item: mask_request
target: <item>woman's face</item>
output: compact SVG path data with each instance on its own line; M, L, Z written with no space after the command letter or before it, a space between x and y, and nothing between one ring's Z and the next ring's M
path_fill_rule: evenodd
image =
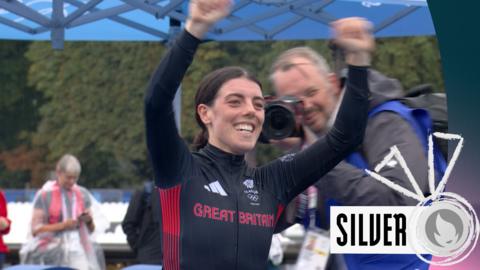
M209 134L209 143L227 152L235 154L243 154L253 149L260 134L264 120L264 101L260 86L256 83L246 78L237 78L228 81L221 86L211 107L203 104L199 105L197 110L202 120L207 127Z
M60 170L57 169L56 173L57 175L57 180L60 186L68 190L69 190L74 186L77 181L79 177L79 175L75 173L68 172L64 172Z

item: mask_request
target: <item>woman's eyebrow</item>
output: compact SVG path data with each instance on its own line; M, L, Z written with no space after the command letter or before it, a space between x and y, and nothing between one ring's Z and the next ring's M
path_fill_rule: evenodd
M225 98L236 97L240 98L244 98L244 95L237 93L230 93L232 94L227 94L229 95L225 96Z
M245 96L239 93L232 93L225 96L225 99L233 97L242 98L240 99L245 99ZM259 100L264 101L264 97L260 96L255 96L254 95L253 100Z

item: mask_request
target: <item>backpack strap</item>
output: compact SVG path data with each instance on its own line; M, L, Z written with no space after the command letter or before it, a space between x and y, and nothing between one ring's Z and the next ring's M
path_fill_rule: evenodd
M364 157L359 153L361 152L355 151L357 152L353 152L345 158L345 162L346 161L351 164L358 168L363 170L368 169L369 169L369 166L367 162Z
M425 155L426 157L428 154L428 137L432 131L432 121L427 111L423 109L415 108L417 109L412 109L400 102L395 100L385 102L377 106L370 111L368 115L369 119L381 112L388 111L395 112L406 121L407 121L412 128L419 139L423 147ZM434 159L435 167L439 172L441 177L445 173L446 167L446 161L438 148L439 147L434 147ZM364 169L368 168L368 164L362 155L356 151L346 158L346 161L359 168Z
M422 145L426 154L428 150L428 137L431 132L432 128L432 122L429 115L427 111L423 109L413 109L409 108L400 102L395 100L391 101L385 102L372 109L369 113L368 117L372 118L376 115L381 112L387 111L391 111L396 113L409 123L414 130Z

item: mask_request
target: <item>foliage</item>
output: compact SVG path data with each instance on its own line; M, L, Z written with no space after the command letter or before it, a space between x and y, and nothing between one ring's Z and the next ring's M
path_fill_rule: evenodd
M36 110L39 97L32 88L27 86L26 70L27 70L29 63L23 56L28 47L28 42L1 42L0 47L0 122L3 126L0 130L0 149L11 149L19 142L24 142L28 141L23 131L33 130L37 120Z
M18 177L26 177L25 172L30 172L33 184L39 186L47 170L52 168L59 157L67 152L78 156L83 166L81 180L87 187L127 187L151 177L151 171L146 152L143 118L143 95L151 74L165 49L162 44L142 42L134 43L99 43L77 42L66 43L64 51L54 51L49 43L33 42L24 56L27 45L23 45L23 50L0 44L3 63L0 67L1 91L0 107L2 123L7 122L8 134L3 131L0 141L1 150L8 146L9 151L0 152L0 177L17 172ZM198 128L194 119L194 97L197 85L204 76L216 68L228 65L239 65L248 68L262 81L266 95L273 92L268 77L270 65L278 54L284 50L296 46L310 46L324 55L331 62L327 41L286 41L281 42L209 42L200 46L193 64L188 71L182 85L182 135L190 144ZM401 81L406 89L421 83L432 83L437 90L444 90L440 67L440 59L435 38L429 37L378 39L373 67ZM279 155L279 151L268 146L261 146L257 151L258 163L262 164ZM29 117L24 118L19 114L23 110ZM25 84L27 68L29 86Z
M162 52L162 47L153 43L67 43L64 51L53 51L48 43L35 42L26 55L32 62L29 72L29 82L46 97L47 103L39 109L42 119L33 138L34 145L45 146L48 150L45 160L52 164L65 153L71 153L78 156L82 163L84 184L90 187L121 187L150 177L147 162L147 156L145 147L143 117L143 94L152 71Z
M42 102L41 95L32 88L27 85L27 71L29 63L24 54L28 48L29 42L10 41L0 42L0 135L0 161L4 161L0 165L0 185L3 187L24 187L25 183L30 180L29 176L31 169L37 166L30 167L26 166L12 167L7 164L16 163L15 159L19 152L33 156L34 152L29 153L30 135L35 128L39 119L38 108Z
M41 162L43 152L39 149L29 149L24 144L12 150L0 153L0 161L2 161L5 171L4 176L0 180L0 184L2 187L17 188L23 188L29 186L29 181L28 172L30 172L32 181L31 184L38 186L42 184L44 176L44 172L48 169L47 165Z
M373 63L373 67L391 77L399 79L403 86L406 90L420 84L427 83L431 84L436 91L440 92L444 92L443 76L441 70L441 60L438 49L437 39L433 37L417 37L413 38L397 38L381 39L377 41L377 48L374 55Z

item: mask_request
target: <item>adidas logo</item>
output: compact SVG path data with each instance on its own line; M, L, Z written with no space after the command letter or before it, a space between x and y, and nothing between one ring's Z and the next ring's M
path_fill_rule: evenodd
M218 180L207 185L204 185L204 188L208 191L214 193L220 194L222 196L228 196L227 194L220 184Z

